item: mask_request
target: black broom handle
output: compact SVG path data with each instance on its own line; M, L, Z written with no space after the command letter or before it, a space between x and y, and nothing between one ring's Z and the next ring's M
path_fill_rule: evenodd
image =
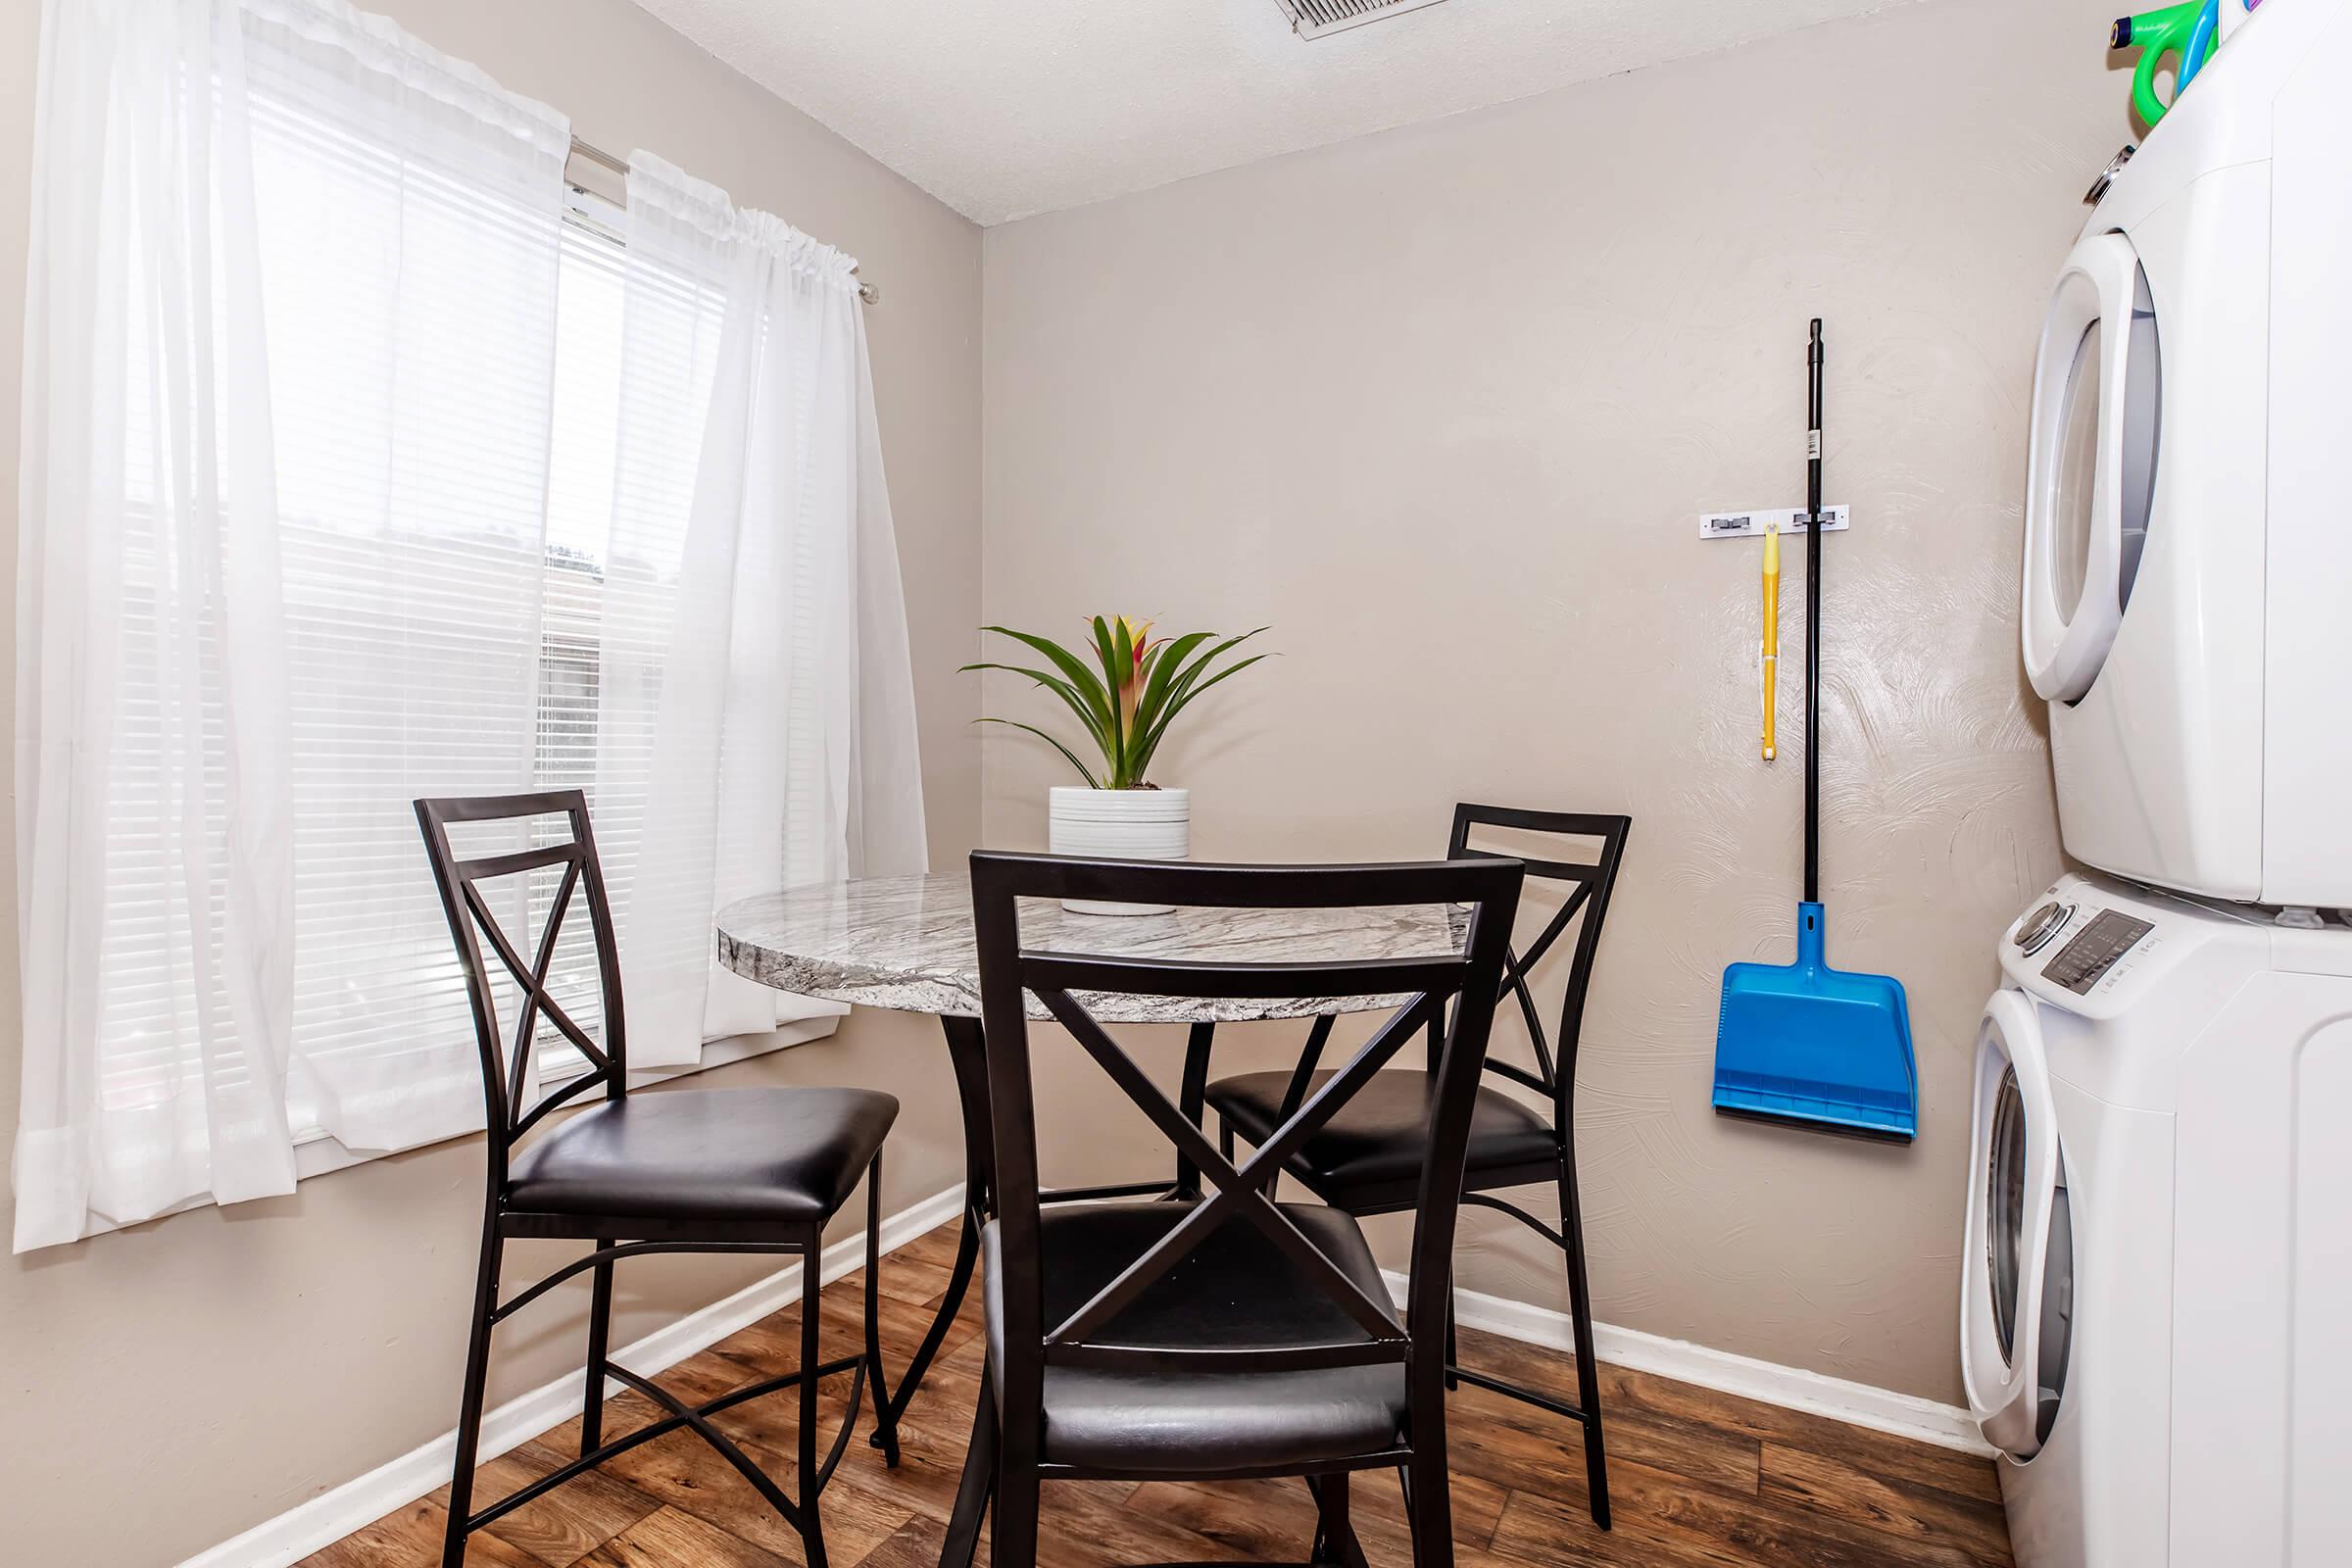
M1819 749L1822 539L1823 322L1816 317L1810 324L1808 391L1806 677L1806 750L1803 902L1819 903Z

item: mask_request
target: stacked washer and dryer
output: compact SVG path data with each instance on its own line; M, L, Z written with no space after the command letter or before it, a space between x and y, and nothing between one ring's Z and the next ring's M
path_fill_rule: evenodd
M2022 609L2024 660L2048 711L2062 836L2069 855L2097 872L2066 876L2010 928L1980 1038L1962 1300L1962 1362L1969 1400L2000 1461L2015 1554L2024 1568L2352 1564L2352 180L2340 143L2340 62L2352 58L2352 0L2266 0L2105 188L2053 291L2035 367Z

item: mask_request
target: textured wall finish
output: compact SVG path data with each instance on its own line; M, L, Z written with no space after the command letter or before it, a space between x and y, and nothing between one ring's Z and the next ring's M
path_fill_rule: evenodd
M972 219L989 224L1148 188L1176 179L1736 45L1908 0L1462 0L1304 43L1276 0L917 0L845 5L839 0L638 0L639 4Z
M1157 771L1192 790L1196 858L1334 858L1440 852L1454 799L1630 812L1637 820L1588 1025L1580 1121L1593 1277L1604 1320L1929 1396L1955 1399L1957 1257L1974 1034L2002 926L2059 868L2045 744L2017 662L2015 619L2028 374L2043 295L2082 215L2082 190L2129 132L2094 0L1943 0L989 230L985 248L985 600L989 620L1057 630L1097 608L1237 628L1270 621L1281 657L1233 681ZM1791 549L1784 586L1783 760L1757 760L1757 543L1698 541L1699 511L1803 502L1804 325L1827 318L1827 499L1854 506L1853 529L1826 539L1825 875L1833 962L1907 982L1923 1083L1921 1136L1905 1151L1717 1119L1707 1104L1720 974L1727 960L1790 957L1800 852L1803 550ZM1042 746L1010 734L988 741L986 836L992 844L1043 843L1045 790L1067 772ZM1557 1262L1488 1214L1467 1221L1465 1284L1559 1307ZM991 678L988 710L1032 718L1033 696Z

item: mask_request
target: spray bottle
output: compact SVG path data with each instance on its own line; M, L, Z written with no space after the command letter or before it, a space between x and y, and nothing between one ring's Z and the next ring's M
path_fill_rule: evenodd
M2166 56L2175 57L2175 103L2200 71L2218 41L2219 14L2223 0L2185 0L2178 4L2116 20L2111 29L2110 49L2136 47L2142 51L2132 80L2132 105L2143 123L2153 127L2171 107L2156 97L2155 75Z

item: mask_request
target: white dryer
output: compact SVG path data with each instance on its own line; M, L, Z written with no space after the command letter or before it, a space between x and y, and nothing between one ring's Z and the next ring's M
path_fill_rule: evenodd
M1970 1404L1993 1446L2020 1568L2215 1568L2223 1563L2315 1568L2352 1563L2352 929L2333 919L2306 928L2279 925L2268 912L2198 903L2085 876L2067 876L2012 927L2002 947L2004 984L1987 1004L1980 1040L1964 1250L1961 1364Z
M2078 859L2134 879L2225 899L2277 905L2352 906L2352 839L2340 797L2352 775L2352 180L2344 175L2342 61L2352 57L2352 0L2272 0L2246 19L2135 155L2114 174L2053 288L2034 373L2021 633L2034 687L2048 703L2063 842Z

